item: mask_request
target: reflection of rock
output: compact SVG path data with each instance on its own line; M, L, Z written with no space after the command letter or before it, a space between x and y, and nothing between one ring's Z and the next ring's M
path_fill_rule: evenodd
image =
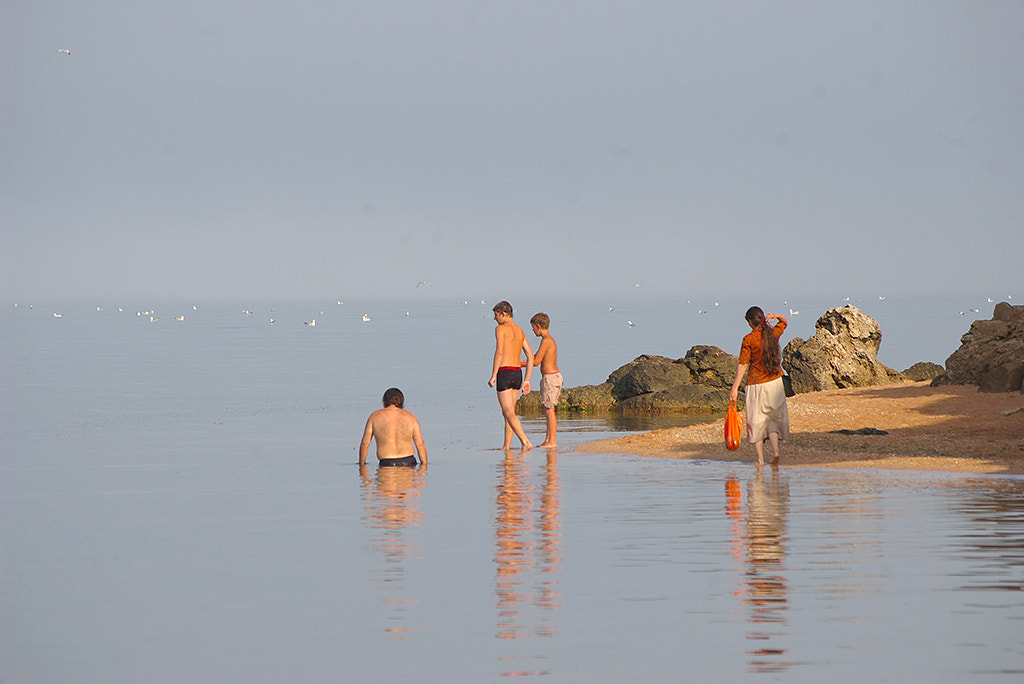
M697 413L726 411L729 400L729 390L698 385L681 385L664 390L631 397L619 403L619 408L624 411Z
M930 362L919 362L902 372L903 376L909 380L916 382L927 380L931 380L943 374L944 370L942 366L938 364Z
M995 305L992 320L976 320L961 340L961 346L946 361L946 373L932 381L933 386L945 384L976 384L983 392L997 392L1024 391L1024 306L1014 306L1004 302Z
M788 343L783 351L783 365L792 377L795 391L800 392L889 384L903 379L903 375L879 362L877 357L882 335L878 322L855 307L833 307L817 320L815 334L806 341L796 337Z

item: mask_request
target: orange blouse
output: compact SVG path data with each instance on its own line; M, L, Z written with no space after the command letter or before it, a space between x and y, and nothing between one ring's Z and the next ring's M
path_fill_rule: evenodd
M781 367L769 370L765 369L762 364L761 330L754 330L743 338L739 358L739 365L749 364L747 376L747 385L761 384L782 377ZM786 322L780 320L771 329L778 340L787 326Z

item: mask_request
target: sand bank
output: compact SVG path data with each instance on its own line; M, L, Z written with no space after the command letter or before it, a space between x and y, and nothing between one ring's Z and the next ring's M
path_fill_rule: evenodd
M1019 393L986 394L978 392L975 386L930 387L927 382L807 393L789 399L791 438L782 445L781 465L957 471L971 473L1024 474L1024 396ZM754 448L745 441L738 451L728 451L724 445L724 421L720 419L713 423L658 430L580 445L579 451L646 455L668 458L755 462ZM857 430L870 427L889 432L885 435L848 435L831 433L836 430Z

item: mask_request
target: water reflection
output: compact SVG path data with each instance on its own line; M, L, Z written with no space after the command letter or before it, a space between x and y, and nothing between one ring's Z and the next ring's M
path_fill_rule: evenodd
M965 575L968 583L962 588L978 590L1006 590L1016 592L1024 591L1024 480L1008 479L1004 480L979 480L966 497L954 498L954 508L965 517L968 529L959 536L962 546L957 550L973 563L974 567Z
M417 530L422 520L421 492L426 482L426 467L379 467L373 475L365 465L360 470L362 485L361 491L366 511L363 519L376 533L370 537L369 548L381 554L382 566L371 578L371 589L384 592L381 601L387 607L384 630L390 640L403 640L409 632L421 630L409 624L408 608L419 603L419 599L408 596L404 580L408 561L418 556L419 547L415 540Z
M556 451L549 451L536 479L530 476L530 455L509 451L500 465L496 499L495 549L497 616L496 637L500 639L517 639L525 637L551 637L557 629L554 611L561 606L556 575L561 561L559 486ZM547 671L530 668L505 671L503 676L540 675Z
M731 521L732 554L739 562L742 558L743 575L737 593L747 608L747 620L750 626L746 638L756 643L744 652L749 658L748 668L753 672L766 673L786 672L791 664L782 658L788 650L780 644L786 635L786 612L788 608L788 591L785 568L789 498L788 483L780 480L778 467L769 468L770 478L765 481L763 468L757 468L754 476L747 484L747 503L744 529L741 523L743 514L740 488L737 478L729 478L726 483L726 509Z

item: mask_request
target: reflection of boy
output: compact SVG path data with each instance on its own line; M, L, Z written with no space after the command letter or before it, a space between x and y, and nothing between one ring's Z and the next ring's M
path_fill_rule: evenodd
M542 376L540 384L540 389L546 420L546 438L540 447L555 447L557 438L557 419L555 411L563 384L563 379L557 364L557 343L549 331L550 319L546 313L538 313L533 316L530 321L533 333L542 339L534 358L534 364L541 369Z
M521 328L514 322L512 307L507 301L502 301L493 307L494 319L497 324L495 331L496 346L491 376L487 385L496 388L498 400L504 420L504 442L502 448L506 450L510 448L513 433L519 439L524 449L529 449L533 446L527 437L515 412L515 405L521 392L526 395L530 390L530 376L534 363L532 351ZM524 379L520 359L524 351L527 357L525 364L527 370Z

